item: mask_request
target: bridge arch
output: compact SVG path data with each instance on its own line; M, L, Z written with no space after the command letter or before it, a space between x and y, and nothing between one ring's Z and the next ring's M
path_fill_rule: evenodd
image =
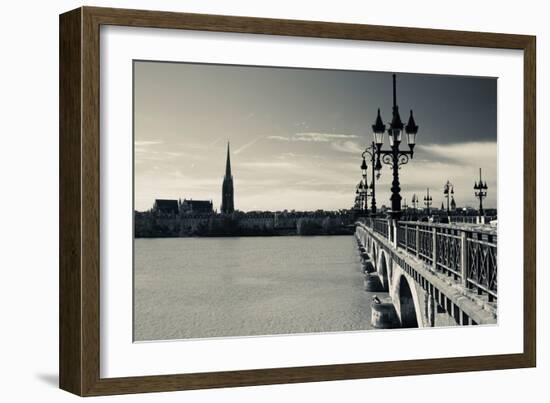
M393 281L393 266L394 262L392 258L388 257L386 262L387 264L388 282L388 290L391 286Z
M369 237L369 252L374 258L374 239L371 238L373 237Z
M386 254L384 250L379 250L378 263L376 267L378 275L382 284L383 290L389 290L389 272L388 267L389 267L387 258Z
M418 252L412 244L406 250L396 245L374 228L373 221L365 223L357 223L356 232L368 254L369 259L374 267L369 266L369 274L366 278L371 280L380 291L387 290L399 322L404 327L420 327L436 325L437 304L442 303L444 308L448 308L452 303L452 310L445 315L437 315L437 324L451 323L459 318L462 324L496 324L497 312L492 306L483 307L483 315L480 315L480 305L473 294L471 299L461 298L463 294L458 292L446 293L450 281L432 275L432 269L418 259ZM417 223L417 230L432 227L430 223ZM445 296L437 300L433 300L433 293L439 293ZM458 280L453 286L460 290L463 284ZM405 227L407 232L414 224L407 223ZM402 230L404 225L397 222L397 228ZM496 248L496 244L490 244L489 248ZM480 321L471 319L483 316ZM457 231L463 231L459 228L453 229Z
M417 300L415 300L414 285L411 285L405 275L401 275L399 278L397 293L399 300L398 314L403 328L414 328L419 327L419 305Z

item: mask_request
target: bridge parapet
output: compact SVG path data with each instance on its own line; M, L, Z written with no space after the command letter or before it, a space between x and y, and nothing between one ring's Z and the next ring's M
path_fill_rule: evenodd
M479 227L468 225L438 224L419 222L398 221L376 218L365 218L356 224L358 239L362 237L364 243L377 262L377 255L383 250L395 265L413 279L426 294L428 299L444 309L459 324L487 324L496 322L497 276L497 234L495 229L488 227ZM432 315L432 319L428 318L422 322L430 326L434 326L433 315L429 313L430 309L426 309L427 315ZM398 297L393 300L398 303Z
M497 254L497 234L495 229L484 227L472 227L443 224L438 224L411 222L396 222L397 241L396 246L419 257L430 264L435 270L446 274L461 282L464 287L476 290L478 295L486 294L490 303L497 298L497 275L498 271Z
M476 224L489 223L492 221L497 219L497 216L476 216L456 215L450 215L452 216L448 216L448 221L451 223L463 223Z
M394 221L378 218L366 218L363 223L392 242L391 232L395 232L396 236L395 246L415 256L432 266L435 270L446 274L461 282L464 287L476 290L479 295L486 294L490 303L497 298L498 285L497 280L498 269L497 254L497 229L485 226L474 226L430 223L411 221ZM394 230L389 231L393 224Z

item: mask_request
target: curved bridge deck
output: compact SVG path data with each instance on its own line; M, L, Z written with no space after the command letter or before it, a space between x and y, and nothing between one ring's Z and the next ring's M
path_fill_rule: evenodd
M497 324L497 260L496 231L492 228L463 225L432 224L421 222L405 222L376 218L368 218L356 223L356 238L366 251L385 290L388 290L400 321L401 327Z

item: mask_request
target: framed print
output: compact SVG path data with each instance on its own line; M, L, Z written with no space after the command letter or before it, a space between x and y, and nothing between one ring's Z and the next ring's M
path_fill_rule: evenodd
M60 388L84 396L531 367L536 364L535 69L535 37L518 35L84 7L60 15Z

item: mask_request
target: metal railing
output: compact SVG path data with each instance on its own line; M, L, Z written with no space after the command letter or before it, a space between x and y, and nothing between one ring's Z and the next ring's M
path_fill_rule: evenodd
M497 298L497 281L498 267L497 260L497 235L495 229L452 225L405 221L398 221L396 225L396 247L401 249L425 262L434 270L449 276L460 282L467 288L476 290L478 294L487 294L489 302ZM379 234L387 238L390 230L390 221L383 219L366 219L365 224Z
M467 223L476 224L479 220L480 219L476 216L449 216L448 218L450 223Z
M492 221L497 219L497 216L488 216L486 215L481 217L477 216L452 215L447 217L450 223L459 223L478 224L482 222L487 224L491 222Z
M472 286L478 291L478 295L484 292L489 295L489 300L497 297L497 238L496 234L489 234L477 233L471 232L466 240L467 250L466 256L467 260L467 277L468 287Z
M384 219L377 218L373 219L374 227L374 231L386 237L387 239L389 232L389 224L388 220Z

